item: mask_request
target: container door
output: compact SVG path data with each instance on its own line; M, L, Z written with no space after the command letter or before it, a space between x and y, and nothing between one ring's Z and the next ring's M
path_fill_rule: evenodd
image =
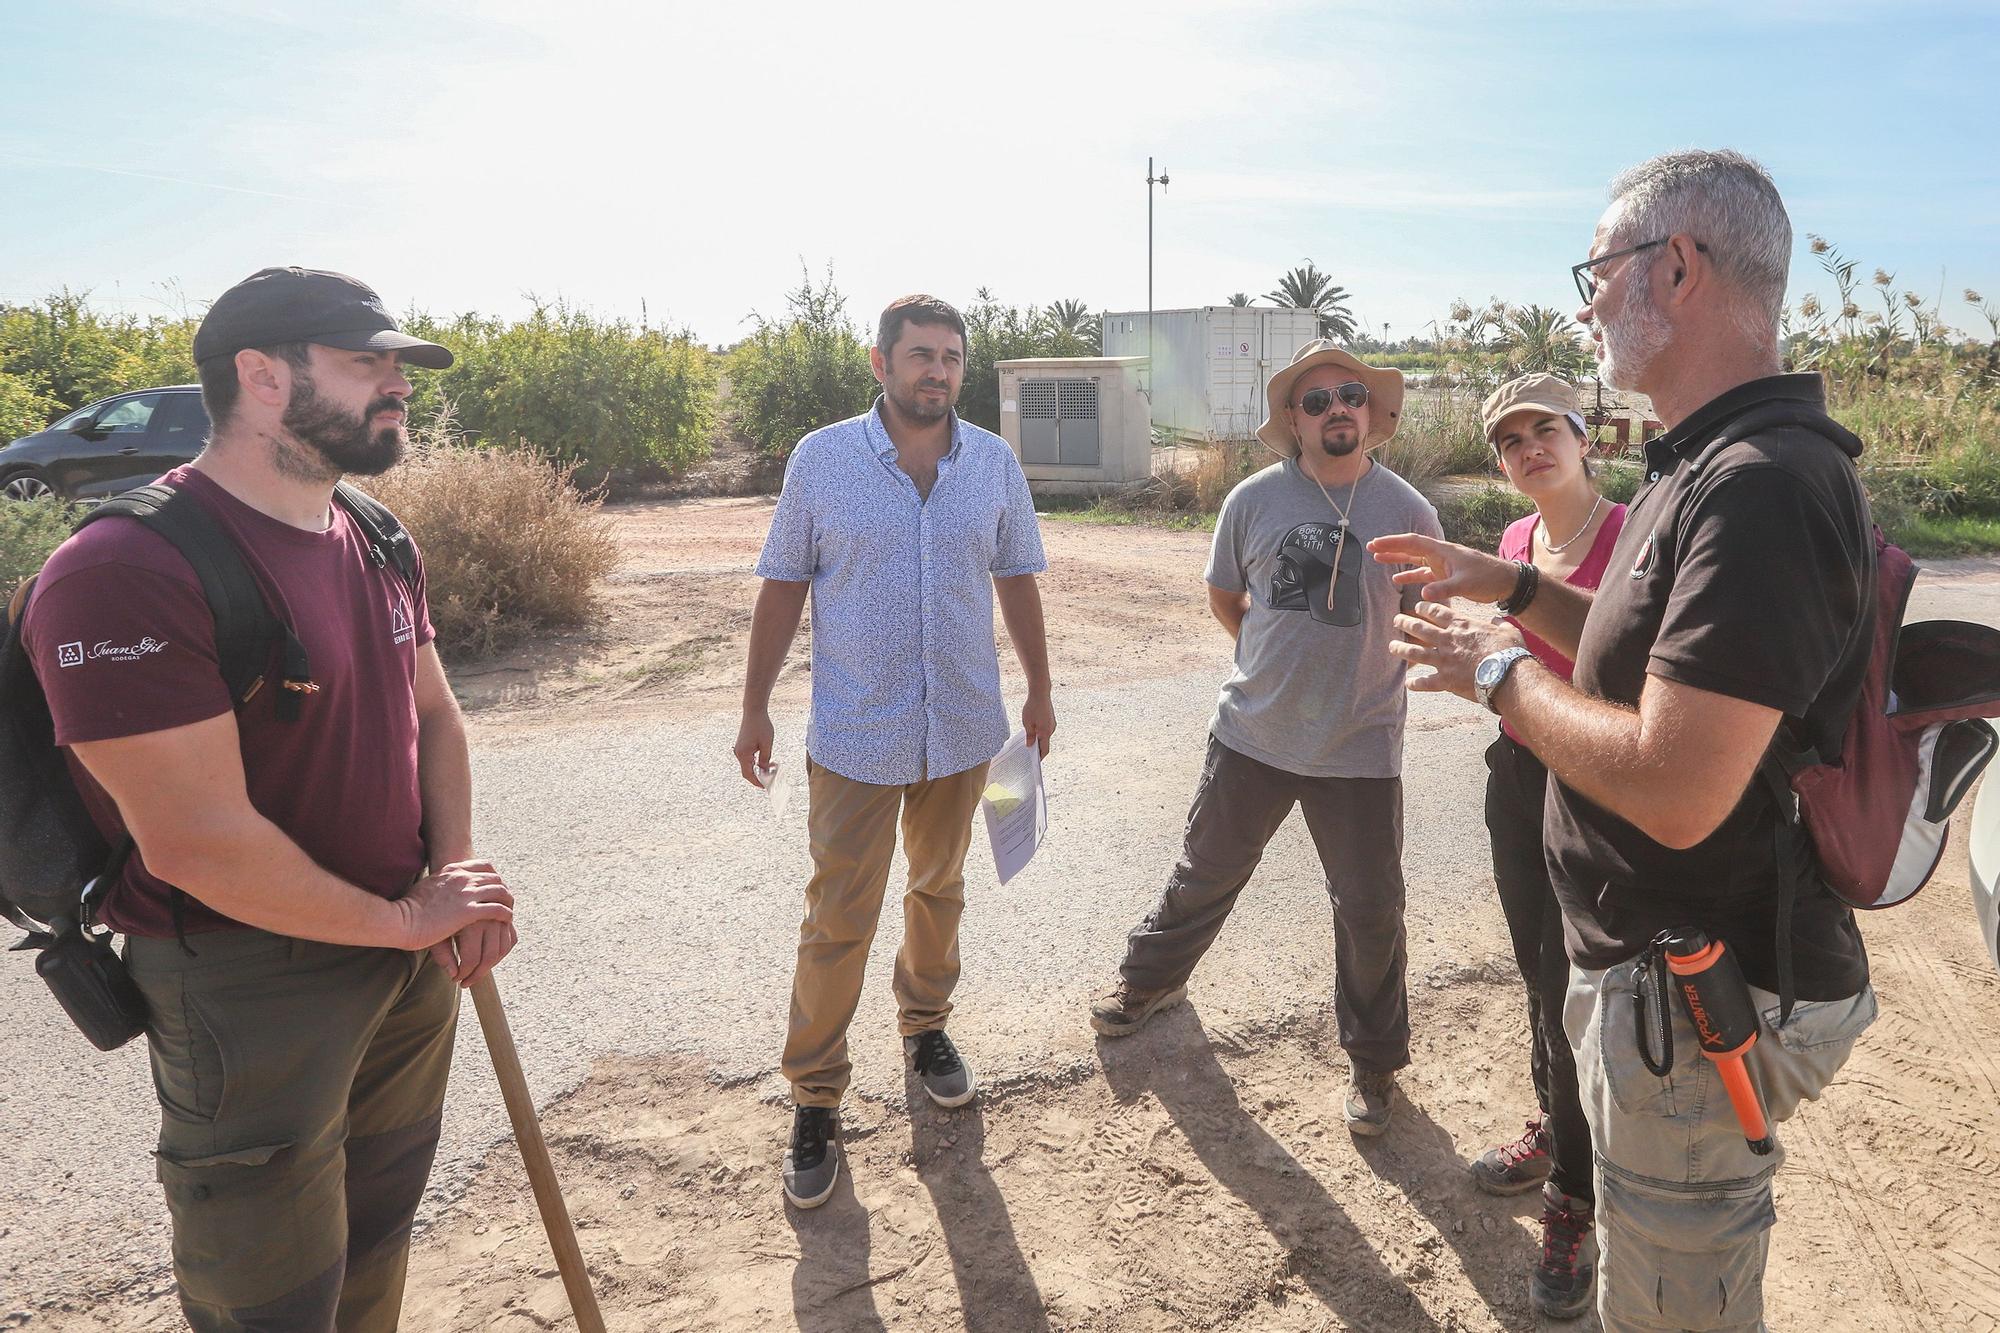
M1024 379L1019 383L1019 429L1023 464L1054 464L1059 462L1057 381L1049 379Z
M1053 382L1058 394L1059 440L1059 461L1062 465L1094 468L1100 466L1101 450L1098 380L1093 379L1064 379Z

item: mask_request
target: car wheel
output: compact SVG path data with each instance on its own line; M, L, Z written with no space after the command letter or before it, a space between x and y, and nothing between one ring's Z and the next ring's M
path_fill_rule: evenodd
M36 471L22 471L9 476L0 487L0 495L10 500L27 501L55 497L57 493L46 477Z

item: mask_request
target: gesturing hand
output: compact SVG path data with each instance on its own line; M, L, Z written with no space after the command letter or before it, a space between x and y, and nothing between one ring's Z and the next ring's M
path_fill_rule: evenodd
M1517 629L1499 620L1481 621L1460 614L1447 606L1427 601L1416 605L1413 614L1395 615L1393 623L1398 637L1389 644L1390 653L1409 665L1431 667L1433 674L1408 676L1407 688L1414 692L1449 692L1472 701L1476 697L1473 676L1479 661L1491 653L1523 644Z
M1467 547L1410 532L1374 538L1366 546L1378 563L1414 566L1391 575L1396 587L1420 586L1419 594L1426 602L1445 602L1454 597L1490 604L1503 600L1513 592L1518 574L1515 564Z

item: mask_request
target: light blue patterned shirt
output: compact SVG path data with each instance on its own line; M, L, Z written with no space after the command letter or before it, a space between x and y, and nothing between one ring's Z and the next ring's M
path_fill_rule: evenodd
M1044 572L1046 563L1027 481L1009 447L1000 437L952 416L952 440L927 501L897 464L897 451L880 418L880 398L869 412L810 433L795 448L756 571L761 578L812 583L812 700L806 747L816 763L856 781L892 786L945 777L990 760L1011 734L999 690L991 579Z

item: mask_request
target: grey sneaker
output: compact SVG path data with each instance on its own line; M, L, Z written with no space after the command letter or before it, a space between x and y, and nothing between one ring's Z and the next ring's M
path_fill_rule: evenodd
M1162 991L1149 993L1136 990L1122 979L1091 1005L1090 1024L1099 1033L1108 1037L1122 1037L1138 1030L1154 1012L1169 1007L1183 999L1187 993L1185 983Z
M1343 1111L1350 1133L1363 1136L1376 1136L1385 1132L1392 1116L1396 1085L1395 1074L1391 1071L1378 1072L1355 1070L1351 1072Z
M801 1209L817 1208L829 1198L837 1182L841 1157L838 1111L832 1108L797 1107L795 1113L791 1144L783 1159L782 1178L784 1194L789 1202Z
M912 1058L915 1071L925 1091L937 1105L947 1108L959 1107L971 1101L977 1092L974 1077L944 1030L934 1029L904 1039L905 1052Z

